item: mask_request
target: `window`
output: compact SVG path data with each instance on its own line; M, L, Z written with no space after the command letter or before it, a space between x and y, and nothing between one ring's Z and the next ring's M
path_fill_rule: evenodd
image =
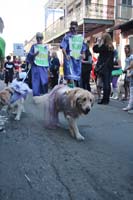
M122 0L122 4L126 4L126 0Z
M87 5L91 4L91 0L85 0L85 4Z
M122 0L122 4L125 5L131 6L132 4L132 0Z

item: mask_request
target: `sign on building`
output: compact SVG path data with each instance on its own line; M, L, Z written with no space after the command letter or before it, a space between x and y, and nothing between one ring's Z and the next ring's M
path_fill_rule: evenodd
M24 50L24 45L21 43L14 43L13 46L13 54L16 56L22 56L23 57L25 55Z

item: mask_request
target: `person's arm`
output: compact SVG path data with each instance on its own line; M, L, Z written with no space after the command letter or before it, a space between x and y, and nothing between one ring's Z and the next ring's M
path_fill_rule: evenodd
M26 58L26 61L31 64L33 64L35 57L34 49L34 45L32 45L30 50Z
M67 36L68 38L67 34L66 37L65 35L60 45L60 47L62 50L62 52L65 58L68 60L70 59L70 58L69 54L68 56L66 51L68 44L68 40Z
M99 53L99 49L98 44L95 44L93 47L93 52L98 53Z
M92 55L89 49L88 51L88 56L87 60L82 60L82 63L88 64L92 64L93 62L92 57Z
M102 52L107 51L107 47L104 45L102 40L100 41L98 40L93 47L93 52L97 53L101 53Z
M68 61L70 58L70 56L68 54L67 56L66 49L62 48L62 51L64 56Z
M85 53L87 49L87 47L85 43L83 42L81 53L81 60L84 60L85 58Z
M126 68L126 70L128 70L133 69L133 60L132 60L129 66L129 67Z
M101 39L99 38L97 38L95 42L95 45L93 47L93 52L97 53L101 53L99 52L100 50L101 44L102 46Z
M113 66L113 68L117 69L118 67L118 69L122 68L120 59L118 59L117 63L118 61L118 64Z
M35 45L32 45L31 50L30 48L29 55L34 59L39 53L39 51L35 52L34 47L35 49Z

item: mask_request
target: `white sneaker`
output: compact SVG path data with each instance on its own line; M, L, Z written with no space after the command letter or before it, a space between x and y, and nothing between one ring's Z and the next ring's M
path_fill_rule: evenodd
M118 96L116 96L112 99L117 100L118 98Z
M129 114L133 114L133 109L131 110L128 111Z
M131 109L131 108L127 106L128 107L126 107L121 110L126 111L132 110Z
M114 95L110 98L116 100L118 99L118 97L116 94L112 94Z

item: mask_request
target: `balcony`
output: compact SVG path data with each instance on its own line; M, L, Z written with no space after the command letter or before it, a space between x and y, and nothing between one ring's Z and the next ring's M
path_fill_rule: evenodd
M46 27L45 34L45 41L53 40L55 37L59 37L59 36L64 34L65 33L69 30L69 27L70 21L75 20L79 21L78 22L78 24L83 24L85 18L94 19L113 20L114 18L114 6L99 4L92 3L83 8L83 6L77 7L73 12L69 13L68 13L66 17L63 17L59 19L47 28Z
M121 5L121 4L117 6L116 9L117 13L116 11L116 17L117 19L130 20L128 19L133 18L133 6Z

